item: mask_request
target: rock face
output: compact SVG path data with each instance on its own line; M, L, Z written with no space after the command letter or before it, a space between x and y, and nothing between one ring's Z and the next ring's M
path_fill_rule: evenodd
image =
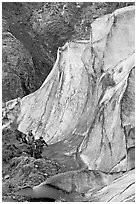
M6 28L6 30L7 31L3 32L3 36L2 43L3 41L2 49L2 53L3 57L2 64L3 69L2 70L2 97L3 101L7 101L16 97L19 95L22 97L25 95L30 93L29 88L32 83L32 79L30 78L35 75L34 74L33 65L31 57L29 53L18 40L9 33ZM26 89L22 88L24 83L26 84L24 85ZM28 80L30 82L27 84ZM2 26L5 28L5 25Z
M106 172L116 172L129 170L134 167L134 163L128 161L134 155L134 151L130 151L130 155L128 155L129 149L134 147L134 90L135 42L134 29L135 25L134 20L134 7L131 6L117 10L113 13L102 17L94 21L92 25L91 35L89 41L79 41L66 43L63 47L58 49L57 58L56 62L51 72L41 87L35 92L23 98L19 101L14 100L6 103L6 113L12 124L13 122L17 124L19 130L25 133L32 129L37 139L41 134L50 146L50 150L52 153L48 156L60 160L60 158L56 152L69 157L79 152L79 157L90 170L100 170ZM8 103L12 104L12 101L15 105L10 109ZM64 165L67 165L67 160L64 159ZM77 157L74 158L77 162Z

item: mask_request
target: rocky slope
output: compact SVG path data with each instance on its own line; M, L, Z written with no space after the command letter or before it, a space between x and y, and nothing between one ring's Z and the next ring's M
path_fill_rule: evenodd
M117 10L111 14L102 17L94 21L91 25L91 33L89 41L79 41L66 43L63 47L58 49L57 58L56 62L50 74L46 79L42 86L35 92L19 100L15 99L6 103L6 107L3 108L3 119L7 116L9 120L4 122L4 127L15 124L19 130L25 133L32 129L36 139L41 135L50 146L44 151L43 156L46 155L49 159L51 158L68 168L68 170L74 169L89 168L87 169L112 173L130 170L134 168L135 133L134 114L134 86L135 58L134 13L134 7L130 6ZM115 189L115 182L111 185L97 193L95 200L101 201L101 195L105 195L108 191L109 193L114 186ZM134 184L130 193L134 194ZM126 197L118 197L121 202ZM118 190L122 191L126 183ZM104 197L103 202L110 199ZM117 181L117 185L124 180L124 176L122 181ZM129 183L133 181L129 179Z

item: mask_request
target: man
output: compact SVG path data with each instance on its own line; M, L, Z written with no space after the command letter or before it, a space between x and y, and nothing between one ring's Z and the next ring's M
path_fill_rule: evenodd
M44 144L43 147L44 145L48 146L48 145L45 141L41 135L40 138L39 138L42 144Z
M34 151L35 147L34 140L35 140L34 136L32 132L32 131L31 129L28 133L27 138L28 141L27 142L29 146L28 145L29 153L31 156L32 158L34 155Z
M31 129L28 133L28 134L27 138L29 143L33 143L35 139L33 134Z
M27 142L26 135L24 134L22 134L22 142L26 144L27 144Z
M42 136L40 136L40 138L35 141L35 151L34 156L36 159L41 158L42 158L41 153L42 155L44 145L48 146L48 145L44 140Z

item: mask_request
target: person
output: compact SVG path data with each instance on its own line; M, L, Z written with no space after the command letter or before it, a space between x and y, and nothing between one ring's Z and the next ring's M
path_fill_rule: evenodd
M29 143L33 143L35 139L33 134L31 129L28 133L28 134L27 138Z
M22 134L22 142L26 144L27 144L26 134Z
M41 142L41 143L45 144L42 146L46 145L47 147L48 145L45 141L41 135L40 138L39 138Z
M48 146L48 145L44 140L42 136L40 136L40 138L35 141L35 145L34 156L36 159L41 158L42 158L41 154L42 155L44 145Z
M32 131L31 129L28 133L27 138L28 141L27 141L29 153L32 158L34 155L34 150L35 146L34 142L35 140L34 136L32 132Z

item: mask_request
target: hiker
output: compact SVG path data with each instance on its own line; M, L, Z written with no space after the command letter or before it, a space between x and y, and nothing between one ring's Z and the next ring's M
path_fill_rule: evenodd
M28 133L27 137L27 141L29 153L32 158L34 155L34 150L35 146L34 141L35 140L34 136L32 132L32 131L31 129Z
M27 144L26 134L22 133L22 142L26 144Z
M31 129L28 133L27 138L28 139L28 143L33 143L35 139L33 134Z
M35 145L34 156L36 159L41 158L42 158L41 153L42 155L44 145L48 146L46 142L44 140L42 136L40 136L40 138L35 141Z
M39 139L44 145L42 146L46 145L47 147L48 145L45 141L41 135Z

